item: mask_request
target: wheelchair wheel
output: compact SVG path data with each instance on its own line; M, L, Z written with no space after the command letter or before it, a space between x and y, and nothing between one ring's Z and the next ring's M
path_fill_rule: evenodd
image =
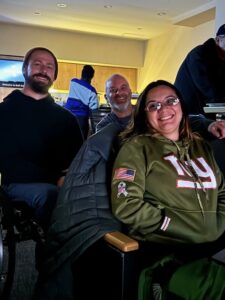
M0 299L5 300L9 299L15 271L15 262L16 246L14 233L14 229L11 216L12 217L10 209L7 207L2 199L0 199Z

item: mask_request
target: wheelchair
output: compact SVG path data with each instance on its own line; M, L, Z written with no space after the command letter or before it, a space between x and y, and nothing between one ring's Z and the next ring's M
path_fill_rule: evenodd
M9 299L10 293L12 287L14 276L15 271L16 255L16 243L27 240L31 239L35 241L43 244L45 241L45 237L44 232L42 228L35 220L31 209L25 202L21 201L11 201L7 196L2 188L0 186L0 299L5 300Z

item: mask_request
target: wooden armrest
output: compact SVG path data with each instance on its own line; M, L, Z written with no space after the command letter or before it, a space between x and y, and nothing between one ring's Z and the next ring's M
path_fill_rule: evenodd
M104 235L104 240L110 244L116 247L120 250L124 252L128 252L133 251L139 249L139 245L137 241L118 231L114 232L111 232Z

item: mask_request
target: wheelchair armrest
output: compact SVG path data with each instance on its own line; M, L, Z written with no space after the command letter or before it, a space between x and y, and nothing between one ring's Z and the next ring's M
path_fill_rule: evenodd
M121 232L117 231L113 232L107 233L104 235L104 240L110 244L114 246L120 250L124 252L128 252L137 250L139 249L139 245L138 241L135 240L126 235Z

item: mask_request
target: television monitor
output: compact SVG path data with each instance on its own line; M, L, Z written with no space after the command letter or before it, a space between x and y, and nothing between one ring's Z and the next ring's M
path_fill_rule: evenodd
M23 61L21 60L16 59L0 58L0 87L23 87L24 83L24 78L22 72L22 67Z

